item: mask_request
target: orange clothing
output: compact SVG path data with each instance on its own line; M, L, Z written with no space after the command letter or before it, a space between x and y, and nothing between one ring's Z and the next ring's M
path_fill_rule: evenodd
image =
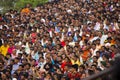
M90 50L85 50L83 53L82 58L85 60L87 60L88 56L89 56Z
M111 45L114 45L116 43L115 40L111 40Z
M85 36L82 36L82 37L83 42L86 38Z
M30 13L30 9L28 8L24 8L24 10L23 8L21 12L24 13L28 13L26 14Z

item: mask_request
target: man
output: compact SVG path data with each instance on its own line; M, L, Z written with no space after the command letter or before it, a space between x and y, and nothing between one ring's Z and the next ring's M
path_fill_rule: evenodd
M6 56L6 55L8 51L9 45L8 46L7 41L3 42L5 43L0 47L0 53L5 56Z
M4 62L2 61L0 61L0 73L3 72L4 68Z
M12 69L12 73L13 75L15 71L19 69L19 65L22 64L18 62L21 60L17 57L16 56L15 61Z

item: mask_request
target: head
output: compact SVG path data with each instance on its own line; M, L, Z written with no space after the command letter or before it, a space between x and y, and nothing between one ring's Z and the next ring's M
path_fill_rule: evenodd
M20 58L16 57L15 60L15 64L17 64L19 62Z
M24 68L25 70L29 70L31 66L30 63L26 63Z
M18 55L18 58L22 59L20 58L22 58L22 54L20 52Z
M100 55L100 51L97 51L96 54L96 55L99 59Z
M92 44L92 49L95 50L96 48L96 44Z
M27 59L23 58L25 59L22 59L22 64L26 64L27 63Z
M97 56L93 56L93 62L97 62L98 58Z
M6 47L8 45L7 41L4 41L4 46Z
M81 72L83 72L85 68L85 66L84 65L80 65L79 70Z
M98 34L99 37L102 37L102 32L99 31Z
M4 67L4 62L2 61L0 61L0 69L1 71Z
M24 67L23 65L19 65L19 69L17 70L22 71Z

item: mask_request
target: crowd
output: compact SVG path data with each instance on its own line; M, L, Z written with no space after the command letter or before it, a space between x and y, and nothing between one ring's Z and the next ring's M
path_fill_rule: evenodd
M0 15L0 80L80 80L89 76L95 74L108 68L112 66L113 59L118 55L119 55L120 47L120 1L118 0L57 0L54 2L50 2L43 5L39 5L34 8L29 4L19 12L16 10L10 10L3 15ZM107 77L102 77L96 80L111 80L110 76L105 76Z

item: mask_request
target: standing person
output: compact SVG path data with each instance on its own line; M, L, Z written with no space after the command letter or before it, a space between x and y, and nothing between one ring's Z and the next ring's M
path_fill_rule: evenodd
M4 41L4 43L0 48L0 53L5 56L6 56L6 55L8 51L9 45L8 46L7 41Z
M11 54L12 54L14 49L15 49L15 48L12 43L9 44L8 53Z

